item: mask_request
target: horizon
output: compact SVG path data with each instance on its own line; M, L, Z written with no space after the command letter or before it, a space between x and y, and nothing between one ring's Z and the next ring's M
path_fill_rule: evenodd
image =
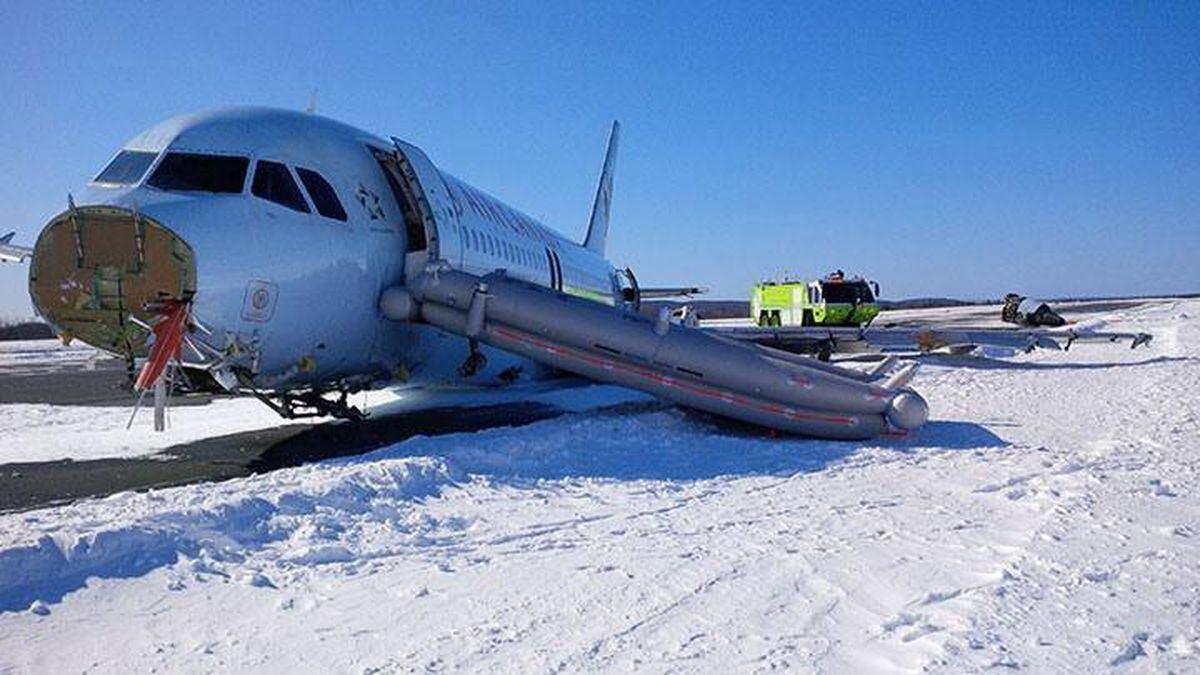
M611 119L621 119L624 137L616 169L609 256L617 266L631 266L646 286L692 284L711 287L710 299L745 299L753 282L791 270L812 278L837 267L881 282L884 299L933 297L991 299L1012 291L1035 297L1140 297L1200 293L1200 189L1200 4L889 7L830 5L803 8L692 3L661 6L535 3L513 8L438 6L415 11L305 6L303 11L276 12L271 5L197 12L186 4L105 8L64 4L14 6L0 33L0 88L18 95L0 110L2 234L16 229L15 243L31 245L44 224L130 137L173 114L234 104L305 108L317 90L318 112L383 136L396 135L421 147L434 163L579 241L583 236ZM25 265L0 264L0 319L31 318ZM144 43L126 38L131 32L169 37L171 47L147 57ZM61 44L90 44L97 59Z

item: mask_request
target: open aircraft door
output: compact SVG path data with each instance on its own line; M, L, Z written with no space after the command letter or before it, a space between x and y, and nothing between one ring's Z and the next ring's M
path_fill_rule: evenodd
M376 151L376 156L385 172L402 210L406 236L405 277L410 282L424 271L427 262L443 258L459 262L461 251L456 238L443 239L440 232L453 231L458 215L448 189L441 175L420 150L393 137L393 152Z

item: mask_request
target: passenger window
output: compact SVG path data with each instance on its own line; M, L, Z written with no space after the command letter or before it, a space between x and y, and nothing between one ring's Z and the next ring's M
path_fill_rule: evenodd
M309 209L298 186L285 165L270 161L258 161L252 185L252 193L256 196L300 212L309 213Z
M308 193L318 213L325 217L341 221L347 221L347 216L333 187L320 174L313 170L297 167L296 171Z
M157 156L157 152L122 150L93 181L97 183L113 185L131 185L138 182Z
M217 193L242 193L249 164L248 158L240 157L171 152L165 156L149 179L148 184L159 189L171 191L195 191Z

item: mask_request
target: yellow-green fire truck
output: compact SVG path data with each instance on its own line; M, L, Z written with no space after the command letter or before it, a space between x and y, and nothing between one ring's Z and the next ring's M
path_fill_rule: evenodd
M751 318L760 326L866 326L881 312L877 299L879 284L856 277L848 279L839 271L820 279L808 281L799 280L767 281L754 285L751 297Z

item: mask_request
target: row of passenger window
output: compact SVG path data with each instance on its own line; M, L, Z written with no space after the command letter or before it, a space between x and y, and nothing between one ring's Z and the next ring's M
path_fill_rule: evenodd
M488 233L464 226L460 230L464 247L483 253L503 258L511 262L547 272L550 270L547 258L519 245L516 245ZM586 285L598 288L603 287L603 282L597 278L568 266L563 266L563 273L567 280L575 285Z
M238 194L242 193L250 162L246 157L170 152L165 155L146 184L167 191L200 192ZM311 213L309 205L287 166L278 162L258 160L251 187L253 195L303 213ZM158 153L124 150L96 177L95 182L110 185L130 185L138 182L152 163ZM347 215L332 185L315 170L297 167L295 171L318 213L322 216L345 222Z
M468 248L486 254L503 258L511 262L546 271L548 263L545 258L524 247L516 245L488 233L464 226L460 230L464 248Z

